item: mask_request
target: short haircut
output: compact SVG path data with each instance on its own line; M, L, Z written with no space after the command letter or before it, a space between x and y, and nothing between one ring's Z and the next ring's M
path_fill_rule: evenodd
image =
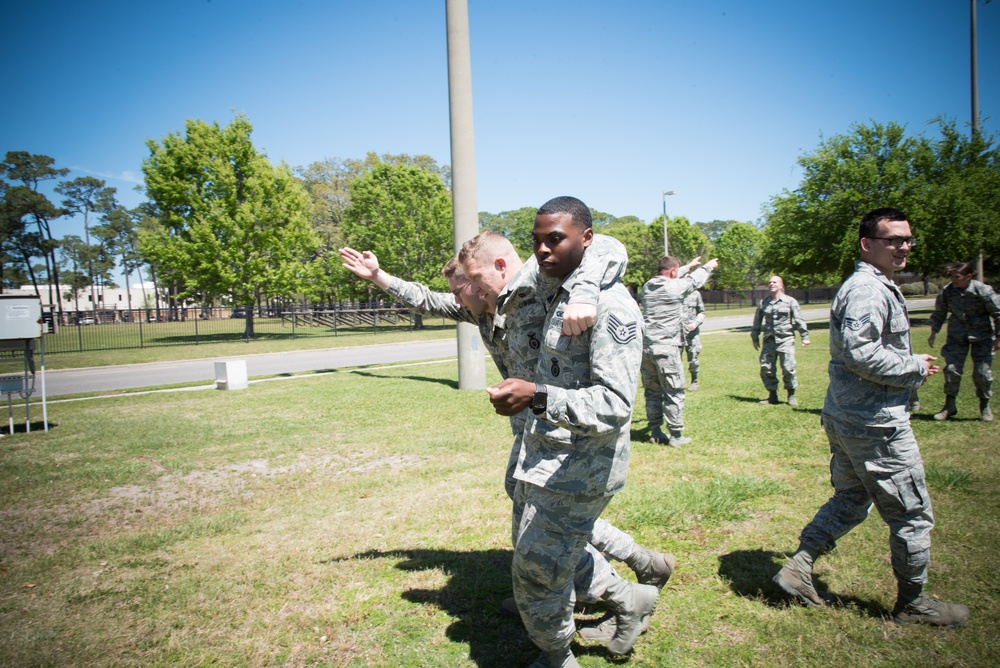
M658 273L664 273L681 266L679 261L676 257L670 256L663 256L658 263Z
M496 232L487 231L479 234L464 243L457 257L459 261L464 264L471 258L483 262L486 256L490 256L490 260L500 257L510 258L511 255L517 256L516 250L506 237Z
M956 262L958 263L953 263L947 266L947 272L949 273L956 272L963 276L974 274L976 271L972 264L965 262Z
M869 238L876 233L878 224L884 220L891 221L907 221L908 217L902 211L892 208L880 208L869 212L862 217L859 227L859 240L865 238Z
M562 213L570 214L573 221L576 225L585 229L592 229L592 216L590 211L586 204L577 198L569 196L559 196L548 201L539 208L536 215L552 215Z
M456 255L451 258L444 266L441 271L442 276L448 279L454 278L456 274L463 275L459 262L458 256Z

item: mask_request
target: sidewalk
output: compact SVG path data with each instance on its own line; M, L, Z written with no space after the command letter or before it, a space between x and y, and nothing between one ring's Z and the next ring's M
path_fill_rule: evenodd
M457 342L452 338L395 344L377 344L353 347L233 356L169 362L51 371L46 372L46 398L76 394L116 391L197 382L210 384L215 382L214 362L238 359L246 360L248 377L255 377L327 371L369 365L453 358L457 356ZM702 327L703 332L752 327L753 314L735 316L715 315L708 317ZM803 318L807 321L826 320L829 315L829 307L803 308ZM908 301L909 309L925 308L934 304L933 298Z

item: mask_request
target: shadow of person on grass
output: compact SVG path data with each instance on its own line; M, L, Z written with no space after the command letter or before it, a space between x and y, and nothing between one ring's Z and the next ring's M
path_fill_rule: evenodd
M403 571L435 570L443 572L449 579L441 589L411 589L401 592L401 598L418 605L434 605L455 619L445 631L449 640L469 645L469 658L481 668L504 668L531 664L539 656L539 651L529 638L520 619L502 612L501 605L504 599L511 596L511 573L512 550L459 551L444 549L400 549L396 550L371 550L346 557L336 557L323 562L332 564L342 561L383 559L395 561L394 568ZM609 656L604 646L583 646L574 641L573 650L577 657L590 654Z
M441 384L453 389L458 389L458 381L444 378L433 378L429 377L387 374L382 374L363 371L352 371L355 375L373 378L386 379L403 379L412 380L420 382L431 382Z
M745 598L760 599L769 607L784 608L795 604L794 599L785 593L772 579L791 555L785 553L757 549L753 550L739 550L721 556L718 574L727 582L734 593ZM813 579L817 592L832 605L856 609L861 614L869 617L886 619L891 616L890 611L877 602L846 596L842 596L830 591L827 584L820 575L814 575Z

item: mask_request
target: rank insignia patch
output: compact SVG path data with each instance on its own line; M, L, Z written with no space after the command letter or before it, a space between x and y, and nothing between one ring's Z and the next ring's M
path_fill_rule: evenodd
M863 326L869 323L871 318L871 314L867 313L861 317L856 319L854 318L846 318L844 322L845 327L853 331L857 331Z
M608 322L608 329L614 340L621 344L627 344L636 338L638 331L638 322L634 321L629 323L624 323L617 318L614 314L610 314Z

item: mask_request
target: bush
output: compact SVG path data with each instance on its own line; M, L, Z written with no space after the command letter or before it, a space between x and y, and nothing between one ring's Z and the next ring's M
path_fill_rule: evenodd
M914 283L906 283L901 286L901 291L904 296L920 296L924 295L924 287L922 282L916 282Z

